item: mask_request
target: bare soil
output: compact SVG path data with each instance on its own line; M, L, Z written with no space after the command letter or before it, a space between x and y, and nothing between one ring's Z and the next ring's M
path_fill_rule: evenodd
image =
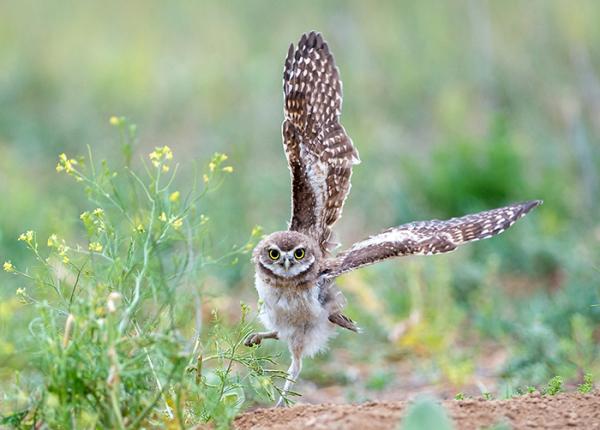
M454 422L456 429L481 429L505 422L512 429L600 429L600 390L589 394L565 393L554 396L542 396L538 394L531 394L507 400L468 399L460 401L448 400L441 402ZM411 402L400 401L398 402L374 402L355 405L351 404L342 404L297 405L290 408L279 408L259 409L245 413L235 420L234 427L239 430L281 429L292 430L309 428L313 430L330 429L354 429L361 430L396 429Z

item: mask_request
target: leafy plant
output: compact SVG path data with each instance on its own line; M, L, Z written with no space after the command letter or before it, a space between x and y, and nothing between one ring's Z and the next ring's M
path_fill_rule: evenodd
M421 398L409 407L404 418L402 420L399 427L400 430L436 429L443 430L450 430L454 428L452 421L448 416L443 406L434 400L427 398Z
M586 373L583 379L583 383L578 386L577 391L583 394L588 393L590 393L593 389L593 385L592 374L590 373Z
M113 169L106 162L96 163L90 149L87 160L60 155L56 170L65 173L84 187L90 206L79 217L83 228L81 237L73 241L55 234L43 239L30 229L18 237L35 258L35 265L21 270L8 260L3 266L4 271L23 280L25 285L17 290L17 295L24 304L34 307L37 315L30 323L31 344L27 344L35 358L26 376L15 381L14 411L1 419L4 424L57 428L106 428L133 429L143 427L176 425L182 427L204 421L223 427L227 426L245 402L247 393L255 393L265 399L274 399L279 392L273 380L284 377L284 373L267 369L274 364L273 358L254 349L242 348L243 340L251 330L247 307L242 304L240 320L232 327L214 311L211 318L203 318L203 305L210 293L200 287L208 270L234 264L240 255L249 253L261 230L255 227L247 242L218 257L211 256L209 243L210 221L203 203L205 194L216 190L233 168L225 163L227 155L216 153L190 189L184 192L172 188L178 167L168 145L152 150L141 174L130 165L136 128L123 118L112 117L110 123L119 129L125 162L121 169ZM196 315L192 321L180 315ZM40 384L27 384L34 377Z
M557 394L562 391L563 387L563 380L561 376L556 376L549 380L547 387L545 391L545 393L550 395L552 396Z

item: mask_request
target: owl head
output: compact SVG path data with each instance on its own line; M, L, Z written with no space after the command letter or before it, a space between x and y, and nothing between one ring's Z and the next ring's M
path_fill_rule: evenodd
M259 270L268 275L291 280L295 279L300 280L307 278L318 271L318 263L321 258L321 253L318 247L312 238L299 232L291 231L282 231L273 233L261 241L256 247L253 254L253 260Z

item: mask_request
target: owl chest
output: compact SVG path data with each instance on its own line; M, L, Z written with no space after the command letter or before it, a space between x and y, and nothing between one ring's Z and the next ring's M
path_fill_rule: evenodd
M327 320L328 316L326 311L318 300L318 292L316 286L305 286L301 287L279 286L272 284L258 276L256 277L256 288L263 303L261 311L261 318L265 324L269 328L280 332L295 329L304 331L309 330L314 324L320 324L323 320Z

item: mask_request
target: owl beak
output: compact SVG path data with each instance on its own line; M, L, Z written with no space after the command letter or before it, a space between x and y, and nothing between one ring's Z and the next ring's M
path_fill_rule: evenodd
M285 257L284 260L284 267L286 271L288 271L290 267L291 261L291 259L287 257Z

